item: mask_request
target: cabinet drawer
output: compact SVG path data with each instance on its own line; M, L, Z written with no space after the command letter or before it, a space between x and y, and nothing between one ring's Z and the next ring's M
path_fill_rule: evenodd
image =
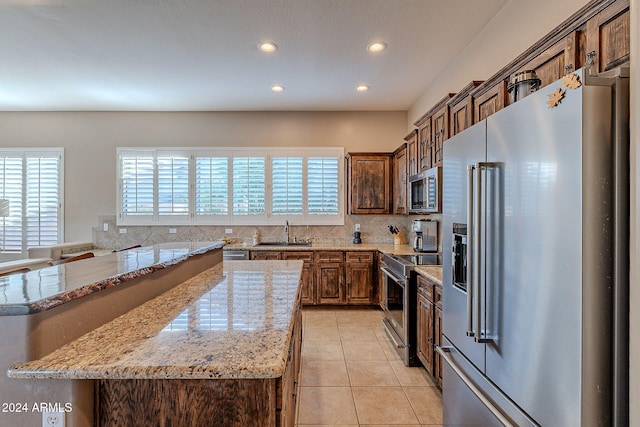
M330 262L343 262L343 252L337 251L319 251L315 253L315 263Z
M438 285L434 285L433 288L433 300L437 308L443 309L442 308L442 287Z
M313 261L313 253L311 252L292 252L284 251L283 254L282 259L285 260L301 260L305 262L306 263L312 263Z
M373 263L373 252L346 252L346 263Z
M419 275L417 277L417 286L418 294L423 296L431 302L435 302L433 288L434 290L434 285L429 281L425 278Z

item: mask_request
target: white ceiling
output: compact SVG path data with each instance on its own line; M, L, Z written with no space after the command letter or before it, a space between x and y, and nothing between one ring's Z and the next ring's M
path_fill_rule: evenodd
M91 110L196 111L331 110L406 110L466 45L470 42L508 0L0 0L0 111L58 110L62 111ZM366 51L367 44L375 40L384 40L389 48L376 56ZM280 48L269 55L258 50L258 42L272 39ZM269 88L277 83L286 87L283 93L273 93ZM355 86L366 83L371 89L365 93L356 93Z

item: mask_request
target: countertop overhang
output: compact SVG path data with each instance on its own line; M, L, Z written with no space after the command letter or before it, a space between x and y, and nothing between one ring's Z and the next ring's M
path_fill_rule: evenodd
M25 273L0 277L0 316L24 315L42 312L79 298L132 280L179 263L190 257L224 247L224 242L182 242L152 245L65 264L43 268Z

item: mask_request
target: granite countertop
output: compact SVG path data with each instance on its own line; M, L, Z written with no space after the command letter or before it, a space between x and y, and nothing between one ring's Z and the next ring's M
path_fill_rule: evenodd
M223 247L223 242L183 242L181 243L166 243L143 247L35 270L25 273L0 277L0 316L33 314L47 310L73 300L104 289L109 288L178 263L189 257Z
M295 316L299 301L299 283L303 261L224 261L184 282L155 298L38 360L13 365L7 374L14 378L117 379L194 379L231 378L277 378L283 375L290 344Z
M416 266L415 271L420 275L424 277L441 286L442 286L442 279L443 277L442 266Z
M333 250L340 251L379 251L399 255L403 255L416 254L411 245L405 244L400 245L388 244L360 244L333 242L312 242L310 246L304 246L288 245L276 246L269 245L261 246L253 246L250 244L237 243L225 245L224 250L231 250L269 251L329 251Z

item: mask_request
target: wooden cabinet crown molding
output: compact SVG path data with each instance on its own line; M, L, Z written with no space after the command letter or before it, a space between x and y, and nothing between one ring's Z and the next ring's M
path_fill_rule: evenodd
M414 126L419 127L427 120L431 118L435 113L443 107L446 106L450 99L456 95L455 93L449 93L446 95L433 106L415 122L414 121Z

